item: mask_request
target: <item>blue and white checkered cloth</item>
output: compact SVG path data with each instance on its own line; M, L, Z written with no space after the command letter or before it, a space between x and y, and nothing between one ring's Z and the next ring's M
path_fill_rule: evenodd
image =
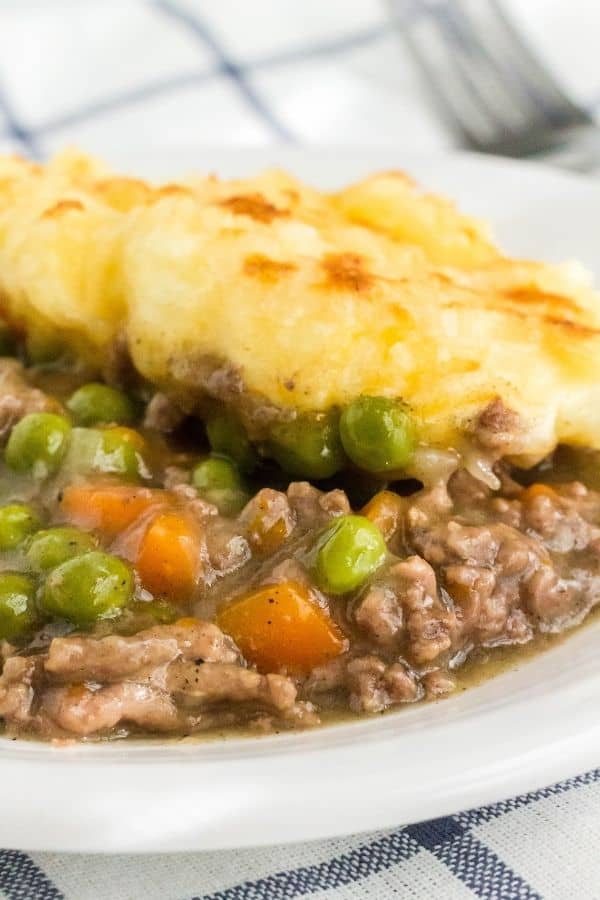
M289 900L314 896L320 900L352 900L398 898L405 900L540 900L597 900L600 896L600 863L598 857L600 810L600 769L560 784L498 804L415 825L367 835L280 847L192 854L153 855L144 857L34 854L0 850L0 895L10 900L190 900Z
M118 0L0 1L0 149L44 157L66 143L76 143L90 152L112 156L120 146L162 153L189 147L285 143L400 145L404 148L433 150L452 143L427 105L419 80L388 24L383 6L375 0ZM324 900L363 898L530 900L600 899L600 769L560 784L495 805L391 831L285 847L144 857L32 854L0 849L0 897L10 900L189 900L288 900L315 895ZM512 0L513 11L539 50L549 58L575 98L593 111L600 101L597 48L600 7L596 0ZM409 0L406 15L427 15L427 0Z

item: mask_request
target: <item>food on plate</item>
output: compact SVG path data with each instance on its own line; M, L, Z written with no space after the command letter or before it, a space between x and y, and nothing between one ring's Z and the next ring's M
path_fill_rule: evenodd
M70 150L42 167L13 157L0 159L0 314L0 719L11 736L98 739L140 734L187 734L240 728L264 732L312 726L339 713L365 714L450 694L463 684L464 664L483 670L500 646L535 648L583 621L600 599L600 301L583 269L510 259L497 248L485 226L396 172L375 175L333 194L322 193L279 171L227 182L210 175L157 185L113 174L100 163Z

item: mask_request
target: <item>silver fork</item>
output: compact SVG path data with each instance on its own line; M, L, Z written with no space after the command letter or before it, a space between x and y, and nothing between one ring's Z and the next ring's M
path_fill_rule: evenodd
M499 0L387 0L392 15L443 116L464 145L479 152L522 158L539 158L578 171L589 171L600 166L600 129L586 111L572 101L527 45L505 13Z

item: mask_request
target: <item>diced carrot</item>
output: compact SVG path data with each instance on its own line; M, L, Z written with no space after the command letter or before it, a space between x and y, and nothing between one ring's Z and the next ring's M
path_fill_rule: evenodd
M262 554L268 554L274 552L287 537L289 533L290 529L285 519L280 518L270 523L263 517L257 516L250 525L249 534L250 542L253 548Z
M220 611L217 618L218 625L234 639L244 656L260 670L266 672L284 670L296 674L307 674L316 666L320 665L337 656L346 649L347 643L337 626L312 598L308 589L300 583L291 581L263 587L231 603Z
M528 501L535 499L538 497L543 496L553 499L558 499L558 494L551 486L543 483L533 483L525 489L521 495L521 499Z
M154 594L177 600L183 600L189 598L197 584L201 569L201 533L199 524L189 516L177 511L163 511L153 518L142 537L138 549L135 566L144 586Z
M167 491L106 482L108 483L74 483L64 488L60 504L62 516L66 521L85 529L97 529L108 538L115 538L143 514L153 507L172 501Z
M390 539L398 527L400 523L401 518L405 505L402 497L392 491L382 490L372 497L370 501L363 507L362 514L377 526L381 531L386 541Z

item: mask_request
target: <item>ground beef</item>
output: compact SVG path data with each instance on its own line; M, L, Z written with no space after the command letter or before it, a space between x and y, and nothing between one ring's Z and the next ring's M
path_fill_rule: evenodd
M207 520L205 527L205 534L206 550L211 573L220 577L234 572L241 568L251 557L251 550L247 538L241 531L239 523L218 516Z
M262 675L246 667L234 643L213 624L191 619L170 626L157 626L130 637L113 635L101 638L74 636L53 639L46 654L31 656L13 656L6 661L0 681L0 714L9 726L36 731L46 736L68 733L83 736L109 732L119 725L135 726L152 731L197 731L224 722L228 724L268 713L280 725L316 724L317 718L309 705L296 703L297 689L294 681L281 674Z
M320 606L327 608L348 639L346 652L304 676L258 671L246 665L234 644L215 625L200 621L151 628L130 636L57 636L31 656L17 654L9 644L1 647L5 663L0 682L0 712L11 730L32 730L44 735L105 735L116 729L138 728L163 732L190 732L248 722L262 731L316 724L318 717L314 707L343 706L358 713L377 713L392 706L449 695L455 688L454 670L475 647L528 643L539 632L556 632L581 621L600 596L600 498L581 484L523 487L498 469L499 491L494 491L463 470L401 501L389 545L394 553L355 597L327 597L314 586L310 548L319 530L333 517L350 511L346 495L338 490L325 493L306 483L291 483L286 493L266 488L256 494L237 518L225 518L202 502L179 469L168 472L169 487L203 526L203 587L197 610L211 618L220 601L257 585L294 581L304 584ZM223 584L216 608L210 597L217 578Z
M580 483L522 486L496 460L518 444L521 425L518 416L497 398L473 421L467 451L470 471L485 475L485 482L458 466L458 454L428 467L426 486L409 496L381 495L364 510L380 527L389 547L386 561L358 591L348 596L326 596L315 577L315 541L332 518L352 512L343 490L322 491L306 482L292 482L285 492L264 486L251 498L239 515L227 517L197 494L188 470L172 464L160 472L168 501L197 523L199 583L183 612L195 611L199 617L147 628L132 635L106 633L119 623L100 622L96 633L82 635L43 631L26 648L0 642L0 714L12 734L27 730L44 736L103 736L136 728L165 733L185 733L246 723L263 731L317 724L319 707L340 706L358 713L378 713L392 706L449 695L456 687L455 670L475 648L528 643L539 633L558 632L581 621L600 597L600 495ZM302 584L343 635L344 653L310 671L259 671L245 660L232 640L210 622L223 604L255 587L293 581ZM40 410L60 411L60 405L31 385L18 361L0 360L0 440L25 413ZM169 399L157 393L147 408L145 426L166 433L177 427L184 413ZM203 391L213 397L232 396L241 389L235 371L213 364L201 377ZM264 418L255 423L258 435L272 413L265 407ZM127 533L132 540L147 520L141 520Z
M524 530L536 533L548 549L560 553L567 553L574 550L582 550L589 544L600 537L600 528L591 524L579 512L578 503L582 498L563 498L551 489L548 493L524 493L525 498L522 503L522 513L520 525Z
M167 626L157 626L128 637L112 635L99 639L91 637L75 636L54 639L50 644L44 668L55 680L107 682L119 681L141 673L148 673L148 677L154 678L158 668L177 659L227 663L239 663L240 656L231 639L224 635L217 626L210 623L191 620L189 623Z
M245 529L251 546L259 552L273 545L277 546L290 535L296 525L296 513L291 507L287 496L282 492L267 488L263 488L247 503L240 515L240 522Z
M349 704L351 709L356 712L376 713L398 703L413 702L422 696L422 690L415 675L403 664L399 662L388 665L375 655L356 658L347 665L347 682L349 693Z
M507 496L500 496L462 470L451 477L447 490L443 482L412 497L407 508L405 538L411 556L390 565L367 587L351 608L351 618L382 661L409 660L427 696L441 696L454 688L446 667L455 659L462 660L472 647L527 643L539 632L556 632L578 623L600 597L600 540L597 523L600 506L583 485L524 488L502 473L501 481ZM327 684L333 670L316 673L312 688ZM338 671L339 687L345 681ZM433 675L431 664L438 666Z
M520 434L522 429L520 418L517 413L506 406L500 397L496 397L476 418L471 429L475 440L482 448L494 451L504 455L508 448L514 445Z
M182 729L184 722L170 696L163 690L135 682L121 682L104 687L90 686L84 684L65 687L49 687L41 694L38 711L32 724L45 735L52 735L55 729L82 737L97 733L107 733L122 723L133 724L148 730L163 732Z
M427 697L432 698L444 697L453 692L456 688L456 682L447 672L441 669L435 669L424 674L422 678L422 683Z
M380 712L392 705L416 701L424 695L424 688L420 685L417 674L403 661L397 661L389 664L375 654L361 655L354 657L349 653L313 670L303 688L305 695L317 700L332 692L344 693L351 709L356 712Z
M181 703L187 707L195 707L226 701L237 702L253 702L263 706L285 712L293 708L297 692L294 683L288 678L282 675L274 674L262 675L257 672L234 664L212 663L199 664L181 661L169 667L167 687L170 693Z
M5 640L0 640L0 663L4 663L9 657L13 656L16 652L16 647Z
M385 580L371 586L357 607L354 616L356 623L367 632L377 645L386 647L393 646L407 651L419 663L429 662L451 647L458 626L452 605L447 595L438 589L435 572L425 560L418 556L412 556L388 568Z
M287 495L291 507L301 528L314 528L324 524L334 516L342 516L351 512L350 503L345 493L338 489L324 493L306 481L293 481L288 488Z
M35 656L14 656L15 648L3 644L4 669L0 682L0 713L12 729L30 729L42 734L104 735L117 728L140 728L166 732L186 732L246 722L263 731L314 724L318 717L313 706L343 705L356 712L377 713L391 706L449 695L455 688L454 670L475 647L528 643L539 632L557 632L580 621L600 596L600 498L580 484L524 488L499 470L500 491L494 491L464 471L402 500L390 546L395 553L355 597L325 597L314 585L310 549L317 533L331 517L350 511L346 495L339 490L324 493L305 483L292 483L286 493L270 489L260 490L237 518L223 518L215 509L196 508L198 497L175 469L170 476L170 488L203 525L203 591L197 611L212 617L219 597L237 596L255 585L294 581L303 583L322 607L327 608L349 640L346 652L302 677L279 672L261 673L246 665L233 643L212 623L190 620L187 625L156 626L129 637L57 636ZM223 586L215 607L211 592L218 577Z
M0 717L13 724L20 727L27 726L31 720L31 712L35 694L36 684L40 682L43 677L43 660L37 656L30 657L12 656L5 661L0 679Z
M163 475L163 485L167 490L175 492L179 490L179 494L182 499L192 499L197 496L197 492L190 481L190 473L187 469L180 466L170 465L165 468Z
M165 470L164 481L164 487L180 500L185 503L187 511L200 521L217 516L219 512L218 507L198 495L196 488L190 482L190 475L188 471L178 466L170 466Z
M375 643L382 646L390 645L403 630L404 626L404 612L401 598L394 585L382 581L370 585L356 607L354 618L358 626L368 633Z
M158 391L151 399L146 408L144 419L144 427L157 430L159 432L168 434L175 430L185 419L185 414L175 402L166 395Z
M0 441L5 441L14 424L26 415L33 412L61 412L62 408L58 402L30 384L23 366L16 360L8 358L0 358Z

